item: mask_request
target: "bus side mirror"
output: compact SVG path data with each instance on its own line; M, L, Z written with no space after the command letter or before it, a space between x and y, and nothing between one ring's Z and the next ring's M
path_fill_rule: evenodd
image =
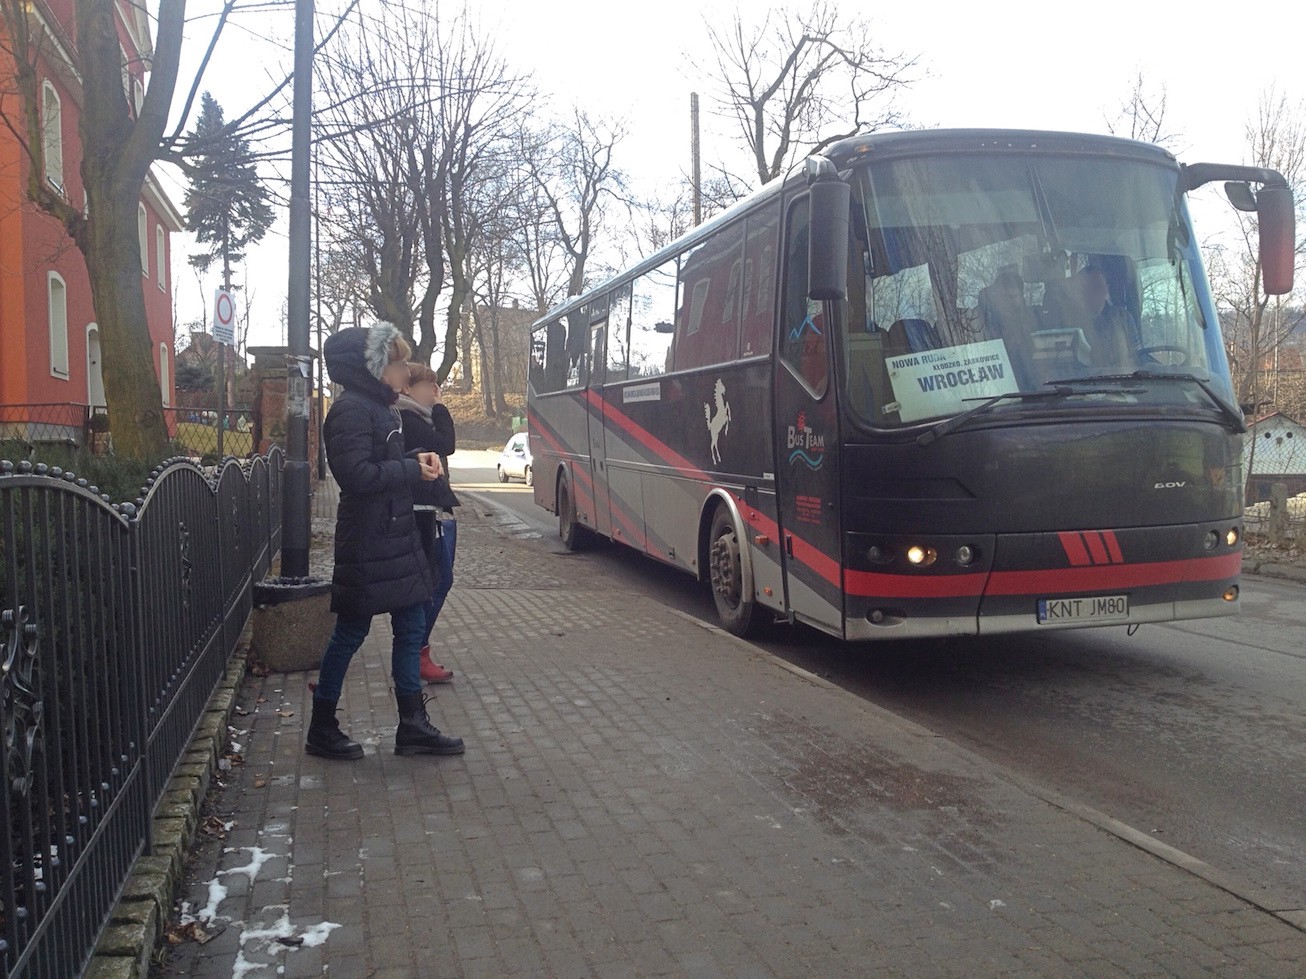
M851 187L835 176L815 180L810 187L809 247L808 262L808 294L811 299L821 301L838 301L847 297L849 249L849 215L851 200Z
M1264 293L1268 295L1284 295L1290 293L1293 287L1295 252L1295 216L1292 190L1285 187L1264 187L1257 193L1257 208L1259 231L1259 250Z

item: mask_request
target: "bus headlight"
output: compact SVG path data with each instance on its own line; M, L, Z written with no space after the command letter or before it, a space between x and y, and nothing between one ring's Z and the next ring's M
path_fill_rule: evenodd
M932 548L913 545L905 552L907 560L910 564L920 567L927 567L933 564L937 559L937 552Z
M866 555L868 560L877 564L885 564L890 562L893 557L893 551L878 544L870 546L867 550Z
M1235 546L1238 542L1240 538L1239 530L1237 527L1233 527L1226 533L1225 538L1227 545L1231 547Z
M1215 549L1219 542L1219 535L1217 531L1211 530L1206 533L1203 540L1204 548L1209 551Z
M975 560L975 551L970 545L961 545L957 550L955 556L956 563L963 567L969 566Z

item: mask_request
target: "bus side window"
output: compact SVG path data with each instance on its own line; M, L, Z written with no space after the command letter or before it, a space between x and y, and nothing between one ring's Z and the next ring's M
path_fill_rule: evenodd
M748 357L770 353L774 321L776 248L780 219L779 197L764 211L750 215L747 222L743 316L741 327L741 357Z
M629 336L631 301L631 288L629 284L616 288L610 295L610 304L608 326L606 380L609 383L625 380L628 376L629 352Z
M588 381L586 351L588 327L587 319L582 309L575 309L567 316L566 353L566 378L565 387L569 390L584 387Z
M780 324L780 357L816 399L822 398L828 385L828 360L825 303L808 299L808 229L809 207L807 197L802 197L790 208L785 240L785 266L783 314Z
M642 276L633 285L630 343L630 374L631 378L659 376L671 369L678 263L674 258Z
M675 327L675 368L679 371L729 362L738 357L738 336L740 297L744 279L743 266L744 224L741 219L716 232L705 241L682 256L679 273L679 293L681 305L677 311Z

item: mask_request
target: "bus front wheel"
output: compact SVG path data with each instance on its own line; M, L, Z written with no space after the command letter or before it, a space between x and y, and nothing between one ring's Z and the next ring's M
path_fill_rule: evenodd
M726 630L737 636L748 636L753 630L757 621L756 606L753 600L751 580L745 582L741 554L742 543L730 511L725 506L719 506L714 514L708 542L708 560L709 580L719 619Z

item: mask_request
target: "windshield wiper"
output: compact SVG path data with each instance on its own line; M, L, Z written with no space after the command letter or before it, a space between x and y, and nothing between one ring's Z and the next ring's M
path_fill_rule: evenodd
M1062 386L1069 384L1088 383L1094 384L1110 381L1182 381L1195 383L1217 409L1233 431L1237 434L1245 434L1248 430L1244 417L1240 411L1222 399L1207 381L1191 373L1183 372L1174 373L1141 369L1131 373L1123 374L1108 374L1066 379L1047 383Z
M1117 394L1115 389L1080 389L1067 386L1056 386L1051 391L1009 392L986 399L973 407L934 426L916 438L917 444L924 446L956 430L973 418L990 410L1001 402L1008 400L1048 400L1064 398L1070 396L1081 396L1093 394Z

